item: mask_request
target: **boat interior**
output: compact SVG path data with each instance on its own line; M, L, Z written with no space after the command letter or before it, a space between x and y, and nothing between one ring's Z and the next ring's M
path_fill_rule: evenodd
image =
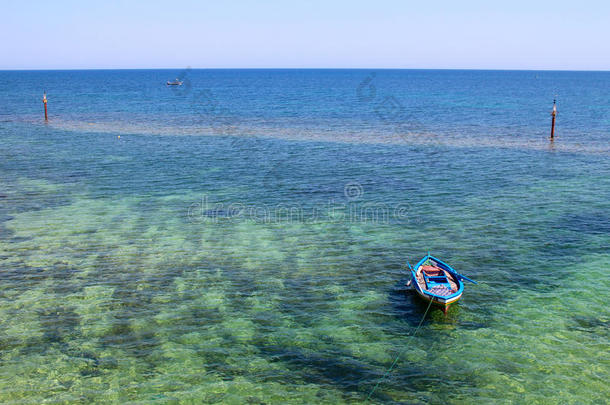
M423 289L439 295L449 295L458 291L458 284L452 275L448 272L440 267L428 264L428 265L421 265L416 274L418 283Z

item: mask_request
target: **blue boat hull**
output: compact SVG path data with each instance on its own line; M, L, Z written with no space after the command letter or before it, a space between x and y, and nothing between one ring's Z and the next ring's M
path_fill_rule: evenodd
M441 307L446 314L450 305L458 301L462 296L464 288L464 284L461 280L461 275L455 271L452 267L440 260L428 254L417 263L411 270L411 279L409 283L423 300L430 302ZM439 270L438 277L428 277L424 275L423 270L424 266L432 267L432 265ZM435 289L430 287L426 280L439 279L445 278L446 283L434 284L440 286ZM431 289L435 291L444 290L446 294L434 293ZM443 276L440 275L442 270Z

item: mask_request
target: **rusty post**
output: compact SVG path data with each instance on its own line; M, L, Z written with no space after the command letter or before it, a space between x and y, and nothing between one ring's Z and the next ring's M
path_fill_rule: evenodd
M554 138L555 124L557 112L556 104L556 100L554 100L553 103L553 109L551 114L552 116L552 120L551 135L550 139L553 140Z
M44 92L43 95L44 113L45 117L45 121L48 121L47 103L47 101L46 92Z

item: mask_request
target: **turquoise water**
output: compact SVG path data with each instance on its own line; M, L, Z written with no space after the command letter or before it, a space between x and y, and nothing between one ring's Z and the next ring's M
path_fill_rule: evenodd
M80 402L205 403L362 403L378 382L371 403L605 403L610 393L609 329L610 155L610 74L601 72L554 72L258 70L0 72L0 403ZM427 308L406 286L405 260L416 261L430 251L481 284L467 285L463 299L446 314L432 307L414 338L410 339ZM549 143L550 110L555 94L560 102L556 141ZM42 122L41 90L48 91L50 122ZM186 86L168 89L163 82L183 76ZM396 367L383 377L398 355Z

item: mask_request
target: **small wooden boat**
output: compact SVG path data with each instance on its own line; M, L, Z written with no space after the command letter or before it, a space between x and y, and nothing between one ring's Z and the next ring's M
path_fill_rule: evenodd
M428 254L417 263L414 268L408 263L411 273L411 278L406 286L412 285L419 296L425 300L430 301L434 304L441 306L445 315L450 305L456 302L461 298L464 288L463 279L477 285L476 281L470 279L460 274L450 266L439 259Z
M168 85L177 85L179 86L183 84L183 81L180 81L180 80L176 78L175 80L170 82L169 80L168 82L167 80L166 85L170 86Z

